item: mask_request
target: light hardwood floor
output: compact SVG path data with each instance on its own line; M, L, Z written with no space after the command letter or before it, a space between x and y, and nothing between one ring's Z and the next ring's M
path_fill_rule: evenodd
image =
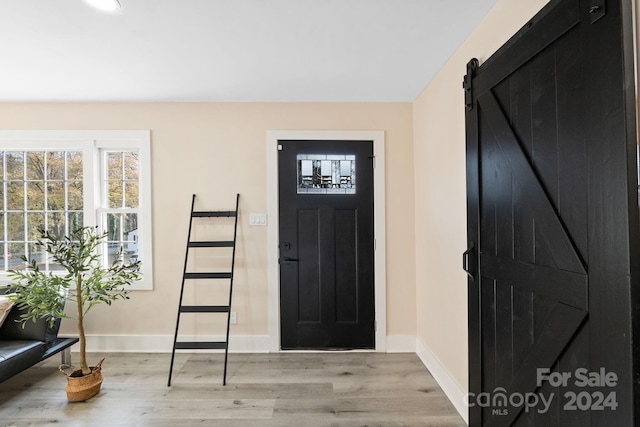
M398 354L331 352L319 353L229 354L228 386L221 386L223 354L177 354L171 388L167 386L170 354L107 354L103 367L104 382L100 394L86 402L68 404L63 389L66 379L57 370L60 358L54 357L0 384L0 427L37 425L82 426L305 426L465 426L464 422L427 370L415 354ZM99 359L98 355L91 355L89 361L96 363ZM77 362L77 354L72 354L72 359Z

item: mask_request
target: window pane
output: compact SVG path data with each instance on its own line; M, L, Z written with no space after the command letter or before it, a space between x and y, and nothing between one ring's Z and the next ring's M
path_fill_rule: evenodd
M125 241L133 241L138 239L134 239L134 233L137 237L138 221L138 215L134 213L128 214L122 214L123 222L123 237Z
M125 179L130 180L138 180L139 163L138 158L138 152L124 152L125 166Z
M27 180L44 180L44 166L45 168L44 159L44 152L27 152Z
M68 215L67 221L69 230L73 230L83 226L84 222L83 221L83 212L81 211L79 212L69 212Z
M21 212L7 212L7 240L14 241L24 241L25 236L24 233L24 214Z
M81 210L83 207L83 185L81 181L72 181L67 183L68 210Z
M27 258L29 261L34 260L39 264L39 267L43 267L46 260L46 253L39 247L33 242L27 243Z
M137 208L139 204L138 198L139 196L138 186L138 182L125 182L125 207L133 208Z
M65 225L66 219L65 214L62 210L57 212L47 212L47 230L59 238L63 238L66 233Z
M7 206L8 210L24 210L24 184L23 180L18 182L7 182Z
M41 230L45 229L44 218L45 218L44 213L27 213L27 239L30 241L34 241L38 240L41 236Z
M61 271L65 270L60 264L56 263L52 260L48 259L47 262L48 270L51 271Z
M7 174L6 179L9 180L23 180L24 176L24 158L22 152L6 152L6 162Z
M107 232L108 234L107 239L110 241L121 241L121 229L122 231L121 222L121 214L107 213Z
M27 210L44 210L44 181L40 182L27 182Z
M23 243L10 242L7 246L8 250L7 254L8 268L11 269L20 269L24 268L24 263L21 258L26 255L25 252L25 244Z
M47 196L48 210L64 210L65 206L64 201L64 189L63 182L53 182L49 181L47 185Z
M122 153L118 152L114 153L115 152L107 153L107 162L108 176L107 174L109 180L123 180L122 169Z
M108 189L109 193L108 196L108 208L119 208L123 207L123 200L122 181L117 181L113 182L108 182Z
M36 247L36 246L35 242L28 242L26 245L26 250L25 254L26 258L30 261L35 258L36 255L38 251Z
M82 153L78 152L67 152L67 180L83 180L83 170Z
M64 166L65 152L47 152L47 178L51 180L60 180L64 179Z

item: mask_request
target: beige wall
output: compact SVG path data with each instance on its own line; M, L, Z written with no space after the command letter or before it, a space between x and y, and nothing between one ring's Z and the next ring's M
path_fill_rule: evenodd
M467 299L466 276L461 267L461 256L466 247L466 202L464 96L461 83L466 70L466 63L474 57L483 62L546 4L549 0L498 0L495 6L414 102L414 151L416 228L417 338L435 357L464 392L468 390L467 333Z
M173 335L182 270L191 194L196 193L203 209L232 208L236 191L242 194L234 305L239 324L231 329L234 335L268 335L267 252L276 248L267 248L267 227L248 226L248 214L267 212L266 130L384 130L386 139L387 335L415 335L416 318L414 257L412 107L410 103L325 104L233 103L142 103L36 104L0 104L0 129L151 129L154 259L154 291L133 291L130 301L118 302L113 307L96 307L87 318L87 329L90 334ZM189 321L184 317L184 333L212 334L206 324ZM74 333L73 324L65 320L62 333Z
M152 168L155 290L134 292L131 301L118 303L112 308L97 307L88 320L88 330L94 334L167 335L173 333L183 258L190 195L197 192L204 208L229 207L237 191L242 195L236 295L234 301L239 323L231 332L240 335L267 335L267 250L266 227L248 227L248 213L263 213L267 211L265 134L267 130L384 130L386 138L387 335L416 335L463 391L467 391L467 308L466 277L461 268L461 254L466 249L465 146L462 80L467 62L474 57L483 62L549 0L498 0L495 6L426 88L414 103L180 103L0 104L0 129L150 129L152 133ZM187 332L208 333L203 324L186 324ZM74 332L67 321L63 332Z

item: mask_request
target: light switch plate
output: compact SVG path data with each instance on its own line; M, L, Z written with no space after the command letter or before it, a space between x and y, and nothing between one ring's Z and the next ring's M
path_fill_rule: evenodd
M267 224L267 216L268 215L264 214L251 213L249 216L249 225L254 226L266 226Z

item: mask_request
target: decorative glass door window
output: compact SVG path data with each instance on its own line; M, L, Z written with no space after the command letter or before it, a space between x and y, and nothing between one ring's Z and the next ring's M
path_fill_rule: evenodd
M297 194L311 193L320 194L355 194L356 190L355 155L337 155L315 154L299 154L297 157L297 175L298 179L297 186Z

